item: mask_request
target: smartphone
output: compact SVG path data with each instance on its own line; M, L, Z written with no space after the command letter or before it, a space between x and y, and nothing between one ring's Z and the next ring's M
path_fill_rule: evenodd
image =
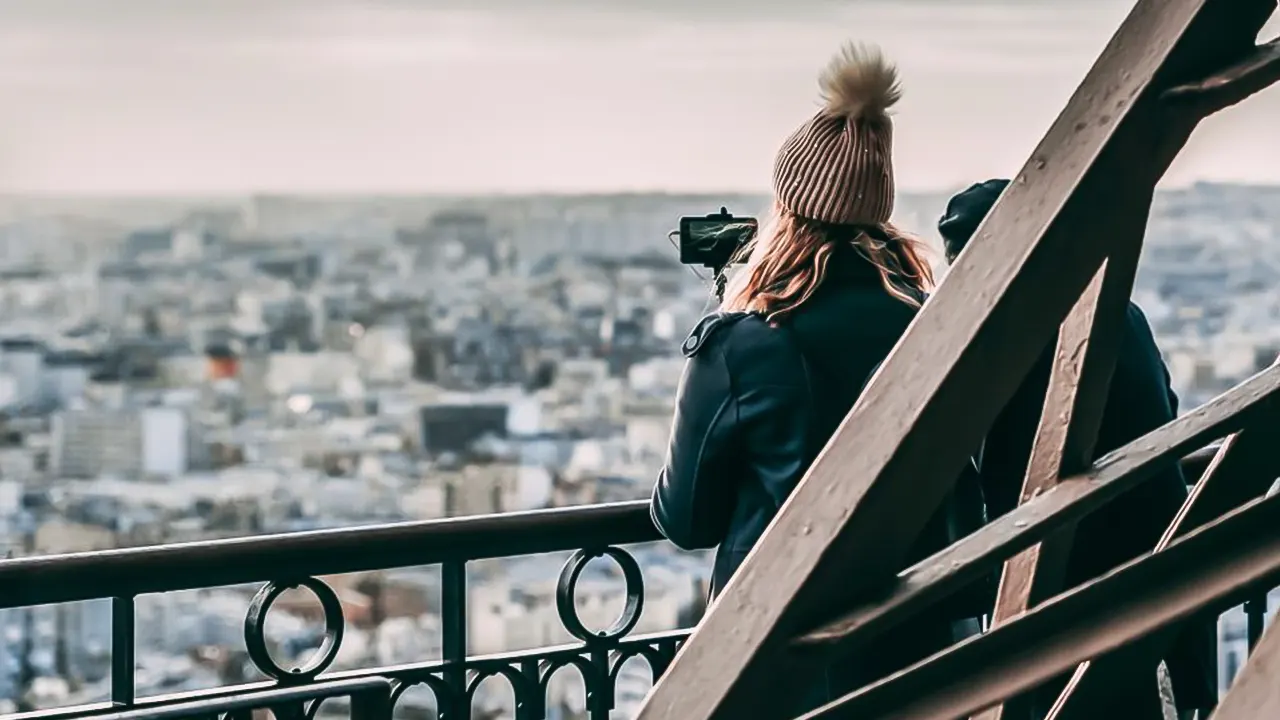
M733 262L745 260L741 251L758 233L758 220L752 217L736 217L728 213L727 208L721 208L721 213L702 216L681 217L679 229L679 243L680 263L690 265L697 265L718 269L724 268Z

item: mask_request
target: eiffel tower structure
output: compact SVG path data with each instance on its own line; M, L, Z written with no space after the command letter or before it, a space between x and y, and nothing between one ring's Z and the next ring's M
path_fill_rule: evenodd
M1004 567L991 630L803 716L815 718L1001 718L1003 703L1051 678L1075 672L1050 715L1058 719L1126 718L1114 699L1134 683L1150 683L1179 626L1194 614L1220 610L1280 581L1280 497L1266 494L1280 470L1280 457L1268 444L1280 427L1280 365L1264 371L1206 404L1095 462L1090 463L1155 186L1201 121L1280 81L1280 41L1259 42L1260 30L1276 9L1276 0L1139 0L1051 127L757 546L652 689L638 716L643 720L765 720L787 717L786 705L826 663L864 647L877 633L906 622L987 572ZM1019 508L904 572L907 551L998 414L1049 342L1057 342L1054 367ZM1063 591L1059 557L1072 545L1072 524L1183 455L1220 438L1224 440L1156 551L1086 585ZM1280 629L1260 637L1250 660L1211 716L1221 720L1280 717L1280 679L1267 670L1280 667Z

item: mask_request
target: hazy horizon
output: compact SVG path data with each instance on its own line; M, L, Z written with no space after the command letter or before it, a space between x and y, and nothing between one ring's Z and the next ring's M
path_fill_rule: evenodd
M236 203L249 199L280 199L318 202L367 201L377 200L396 201L430 200L455 201L492 200L496 201L535 198L561 199L617 197L670 197L718 198L738 196L770 197L770 189L729 189L663 190L601 188L592 190L513 190L448 192L428 190L380 191L376 189L346 191L321 189L293 191L285 190L256 191L251 189L208 192L175 193L164 189L117 192L98 192L0 191L0 201L11 202L51 203L154 202L165 204L176 203ZM1174 192L1190 190L1198 185L1280 191L1280 182L1248 182L1205 180L1191 180L1184 183L1162 182L1157 192ZM900 196L930 196L954 193L966 187L968 183L958 183L946 187L930 188L897 188Z
M1126 0L910 0L796 0L785 8L763 0L688 6L671 0L548 0L538 4L493 0L3 0L0 17L0 194L13 196L236 197L253 194L366 196L765 192L776 146L815 106L817 71L845 38L877 41L900 66L906 93L896 118L895 159L900 189L931 193L1018 170L1132 4ZM1270 119L1280 114L1280 92L1271 90L1206 122L1166 177L1168 186L1203 181L1280 184L1280 137Z

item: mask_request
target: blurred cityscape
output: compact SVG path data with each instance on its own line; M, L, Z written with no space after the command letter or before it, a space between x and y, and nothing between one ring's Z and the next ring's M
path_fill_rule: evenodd
M11 557L647 498L665 451L674 394L683 364L678 343L710 304L707 271L680 266L667 235L683 214L764 212L768 198L748 196L603 195L475 198L251 198L240 200L70 200L0 198L0 549ZM1135 296L1155 328L1185 412L1268 364L1280 353L1280 188L1199 185L1157 196ZM0 696L11 710L98 701L109 695L110 604L102 601L0 611ZM139 597L137 604L139 696L216 686L255 677L244 654L243 619L252 587ZM439 571L428 567L337 578L349 627L337 668L416 662L440 656ZM488 653L570 641L554 613L554 583L562 557L533 557L472 563L468 620L471 653ZM657 544L636 549L648 590L640 632L687 626L701 613L707 559ZM321 638L313 607L280 602L267 629L280 658L308 654ZM897 219L931 240L946 194L904 194ZM585 615L611 620L620 604L620 582L603 572L580 586ZM1242 663L1244 622L1230 614L1222 625L1224 683ZM549 718L580 717L583 697L569 682L550 691ZM626 717L648 687L646 670L619 687L618 714ZM429 699L416 706L410 693L396 709L404 717L431 717Z

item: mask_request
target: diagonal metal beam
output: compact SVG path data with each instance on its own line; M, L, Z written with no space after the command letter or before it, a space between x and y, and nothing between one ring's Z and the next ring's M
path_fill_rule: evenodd
M1257 32L1248 29L1259 25L1273 14L1277 6L1276 0L1239 7L1242 23L1233 36L1239 50L1232 62L1211 67L1200 74L1202 79L1183 83L1163 93L1162 99L1169 110L1172 123L1193 126L1202 118L1234 105L1280 81L1280 39L1254 47ZM1144 677L1178 640L1177 632L1169 630L1079 667L1050 712L1050 720L1089 719L1098 713L1125 712L1120 699L1134 684L1146 682ZM1242 502L1257 493L1242 497L1240 493L1252 491L1249 482L1233 483L1234 494L1220 481L1205 498L1190 497L1184 509L1191 513L1191 518L1179 517L1169 529L1164 540ZM1219 455L1230 463L1250 468L1256 475L1259 466L1265 466L1272 458L1256 455L1266 451L1262 446L1250 444L1256 440L1246 439L1243 447L1228 455ZM1191 646L1180 646L1175 649L1186 658Z
M1201 479L1193 488L1178 515L1169 526L1156 549L1162 549L1175 539L1267 492L1275 476L1280 475L1280 453L1276 452L1274 440L1276 431L1280 429L1280 417L1273 413L1250 422L1250 428L1233 434L1223 443Z
M1275 414L1280 408L1280 367L1272 367L1203 405L1100 459L1087 474L1071 478L899 575L898 581L888 596L872 604L859 607L797 639L793 647L800 652L843 654L862 646L872 638L946 598L1008 557L1049 534L1054 528L1092 512L1160 469L1162 465L1220 435L1237 431L1247 423ZM1232 482L1214 482L1213 487L1222 488L1221 500L1206 500L1194 507L1213 507L1212 515L1192 514L1185 527L1187 531L1236 507L1260 493L1242 495ZM1233 466L1214 471L1213 476L1230 479L1236 472ZM1213 460L1210 467L1222 466L1222 459ZM1228 457L1252 457L1233 452ZM1195 495L1205 495L1198 485Z
M1021 503L1051 489L1064 475L1086 469L1092 460L1120 344L1123 339L1128 302L1136 272L1148 212L1136 212L1139 205L1150 208L1150 197L1132 199L1135 209L1118 220L1129 224L1127 242L1114 249L1060 329L1051 376L1023 487ZM1004 566L991 624L1001 624L1061 591L1074 538L1074 526L1065 526L1035 546L1010 559ZM978 720L1000 720L1006 707L1000 705L982 714Z
M1276 682L1280 674L1280 624L1273 622L1262 637L1216 711L1210 716L1211 720L1258 720L1262 718L1280 717L1280 683Z
M1156 547L1154 552L1161 552L1177 538L1223 514L1267 492L1280 471L1280 454L1275 453L1273 440L1280 416L1273 413L1232 436L1221 447L1204 476L1194 489ZM1177 639L1181 626L1164 629L1139 642L1079 666L1049 713L1050 720L1084 719L1096 717L1115 708L1116 699L1127 683L1141 682L1142 674L1154 671L1157 664Z
M1240 6L1264 0L1140 0L1027 163L980 228L976 238L923 309L860 400L646 700L637 717L644 719L772 718L786 714L806 668L780 664L779 651L807 624L840 611L869 593L889 586L903 565L911 544L939 505L973 450L1114 244L1130 187L1158 179L1186 140L1191 127L1161 134L1160 92L1193 76L1206 62L1220 67L1232 52L1227 43L1240 36Z
M1124 336L1127 311L1149 212L1137 208L1150 208L1151 195L1131 199L1133 209L1116 220L1128 225L1122 244L1114 249L1060 329L1054 363L1036 436L1028 463L1021 501L1025 502L1055 486L1064 475L1086 469L1092 461L1119 348ZM1009 560L1004 566L991 624L1002 624L1062 590L1074 538L1074 526L1069 525ZM1003 704L985 711L977 720L1001 720L1007 708ZM1015 717L1026 710L1014 699L1007 705Z
M1232 434L1222 443L1201 480L1196 483L1179 512L1165 532L1155 548L1158 553L1179 537L1183 536L1219 517L1266 493L1280 472L1280 453L1275 452L1274 441L1275 434L1280 428L1280 415L1274 405L1250 420L1247 428Z
M1005 624L804 716L803 720L874 717L880 720L954 720L1044 682L1088 658L1100 655L1205 609L1234 600L1241 592L1280 583L1280 495L1259 499L1173 543L1165 552L1144 556L1103 577L1053 599Z

